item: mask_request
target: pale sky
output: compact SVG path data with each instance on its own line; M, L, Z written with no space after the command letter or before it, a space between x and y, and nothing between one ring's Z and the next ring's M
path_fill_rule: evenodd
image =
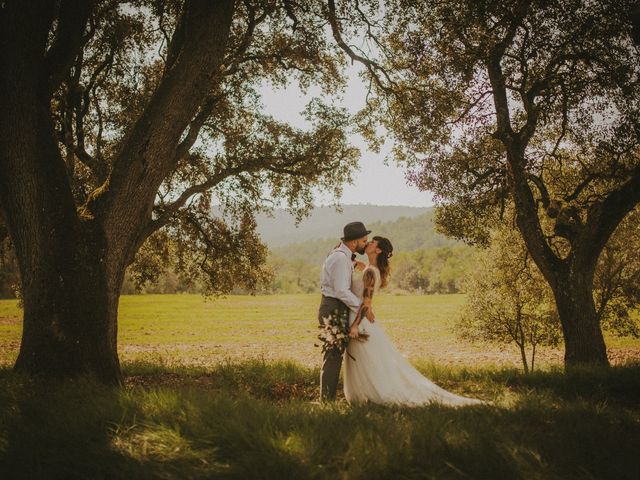
M392 145L385 144L379 154L371 152L364 141L360 136L354 135L350 137L350 142L361 150L360 170L356 172L354 185L345 184L343 195L339 203L346 204L400 205L426 207L434 205L429 192L422 192L406 183L404 170L391 162L385 166L384 159ZM314 93L312 89L305 97L295 83L291 84L287 89L274 90L270 85L265 85L261 90L267 113L278 119L300 127L305 127L306 123L300 114ZM366 90L364 85L357 74L357 66L352 66L349 72L349 84L346 92L344 106L353 114L364 105ZM315 204L322 205L330 204L330 199L316 194Z

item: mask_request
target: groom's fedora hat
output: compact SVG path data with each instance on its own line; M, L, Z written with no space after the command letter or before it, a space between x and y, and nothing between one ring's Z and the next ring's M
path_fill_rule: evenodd
M343 241L348 241L358 239L366 236L372 232L366 229L362 222L351 222L344 226L343 233L344 236L340 239Z

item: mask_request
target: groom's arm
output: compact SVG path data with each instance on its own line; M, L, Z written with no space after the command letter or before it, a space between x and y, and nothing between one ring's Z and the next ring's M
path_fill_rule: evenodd
M360 308L361 302L359 298L351 291L351 283L352 269L350 260L343 254L338 252L332 260L327 266L332 279L333 286L335 297L342 301L347 307L355 313Z

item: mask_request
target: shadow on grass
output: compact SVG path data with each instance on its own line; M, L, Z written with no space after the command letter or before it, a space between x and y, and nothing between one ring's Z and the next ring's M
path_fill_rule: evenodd
M557 401L571 401L584 400L592 402L607 402L622 406L637 407L640 403L640 363L630 363L624 366L606 367L575 367L565 372L562 368L536 371L524 375L521 369L511 368L481 368L475 369L443 366L426 362L417 364L418 369L429 378L434 379L446 388L454 388L458 386L468 393L475 387L475 391L484 393L485 398L494 398L506 390L522 395L529 393L542 394L555 397Z
M130 457L111 448L109 426L121 419L122 411L118 404L118 392L101 386L92 381L82 380L60 384L35 383L28 379L3 371L1 377L2 389L0 395L0 478L34 478L106 478L105 466L118 465L118 471L142 478L145 469Z
M286 363L247 362L240 364L224 364L212 369L172 368L140 363L126 365L127 385L120 389L106 388L87 378L55 384L40 383L0 370L0 478L413 478L640 478L636 447L640 445L639 366L602 370L585 370L564 375L559 372L541 372L527 378L509 370L444 370L432 378L442 384L453 383L495 396L497 405L454 409L433 405L416 409L370 405L350 406L343 402L320 405L307 400L317 389L317 371ZM510 401L499 401L500 394Z

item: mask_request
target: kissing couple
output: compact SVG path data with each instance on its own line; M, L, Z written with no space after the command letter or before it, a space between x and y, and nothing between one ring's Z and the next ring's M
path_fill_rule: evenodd
M412 366L396 348L384 331L374 313L374 298L380 289L388 286L390 271L390 260L393 254L393 247L389 239L379 236L368 239L370 232L362 222L351 222L344 226L340 244L331 251L324 261L321 277L321 290L322 296L318 316L321 328L325 326L328 318L345 319L344 332L348 331L348 342L345 349L333 346L324 349L320 382L320 400L335 400L340 371L344 359L344 394L349 403L367 402L413 406L425 405L434 402L447 405L456 406L484 404L482 400L463 397L447 391L433 383ZM356 253L367 256L368 264L356 259Z

